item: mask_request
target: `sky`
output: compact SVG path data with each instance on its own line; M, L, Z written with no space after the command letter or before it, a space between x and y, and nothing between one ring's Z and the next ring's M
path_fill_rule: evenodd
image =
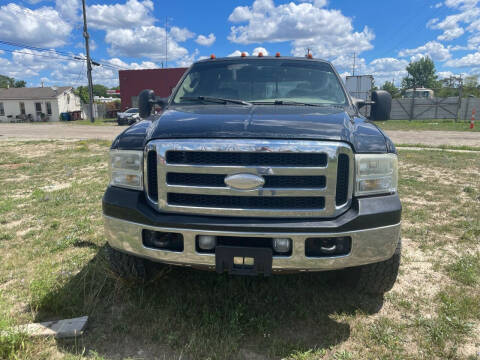
M214 54L218 57L239 55L242 51L255 56L260 50L266 55L278 52L286 56L304 56L309 48L314 57L331 61L343 77L351 74L354 60L356 74L373 74L377 85L381 85L388 80L399 86L409 62L428 56L434 60L440 78L462 74L463 76L480 74L480 0L406 0L400 1L370 0L366 1L350 0L169 0L86 0L92 59L102 65L93 67L93 82L111 87L118 85L118 70L166 67L182 67ZM83 85L87 83L81 0L0 0L0 74L27 81L27 86Z

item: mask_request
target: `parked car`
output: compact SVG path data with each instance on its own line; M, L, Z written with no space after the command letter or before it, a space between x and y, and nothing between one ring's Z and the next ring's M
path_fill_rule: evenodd
M121 112L117 113L117 121L118 125L131 125L138 121L140 118L139 113L139 109L137 108L131 108L123 112Z
M400 227L401 219L401 204L397 190L397 154L394 144L384 132L358 112L366 101L352 99L331 63L310 58L274 57L242 57L201 60L192 65L168 99L157 99L152 90L143 90L139 96L140 117L144 119L119 135L112 144L110 154L111 180L103 198L103 210L109 257L112 269L122 276L148 277L155 262L244 275L259 275L336 270L339 279L363 292L383 293L392 288L397 276L401 253ZM371 120L388 120L391 103L391 96L385 91L373 91ZM152 109L159 102L166 110L160 115L151 115Z

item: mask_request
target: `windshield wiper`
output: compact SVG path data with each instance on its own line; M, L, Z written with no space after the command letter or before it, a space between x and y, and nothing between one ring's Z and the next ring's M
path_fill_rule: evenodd
M242 100L232 99L222 98L203 96L184 96L179 99L184 100L190 100L197 101L210 102L224 104L231 103L235 104L248 105L248 106L253 105L250 103Z
M273 101L260 101L252 102L252 104L259 105L293 105L306 106L327 107L331 106L332 107L343 107L343 105L339 104L321 104L302 102L286 100L277 100Z

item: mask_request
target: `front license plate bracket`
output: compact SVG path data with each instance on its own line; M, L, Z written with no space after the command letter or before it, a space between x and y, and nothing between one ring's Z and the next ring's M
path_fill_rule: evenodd
M222 273L226 271L230 274L237 275L248 275L255 276L261 274L265 276L271 275L272 269L272 249L268 248L234 247L236 246L217 246L215 251L216 267L217 273Z

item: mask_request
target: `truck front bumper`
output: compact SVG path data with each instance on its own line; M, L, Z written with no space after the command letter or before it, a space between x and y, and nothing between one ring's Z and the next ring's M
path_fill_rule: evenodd
M147 204L142 192L109 187L103 199L103 208L107 241L115 249L154 261L177 265L215 270L215 254L198 253L195 243L197 235L207 235L257 238L290 238L292 242L292 251L290 256L274 256L272 262L272 272L293 271L317 271L338 269L378 262L388 259L393 255L400 237L401 204L397 195L354 199L351 210L334 219L271 219L194 216L158 213ZM351 250L347 255L327 257L308 257L305 253L305 242L307 238L338 237L351 237ZM183 237L184 247L182 252L169 251L145 247L142 240L143 229L164 232L180 233Z

